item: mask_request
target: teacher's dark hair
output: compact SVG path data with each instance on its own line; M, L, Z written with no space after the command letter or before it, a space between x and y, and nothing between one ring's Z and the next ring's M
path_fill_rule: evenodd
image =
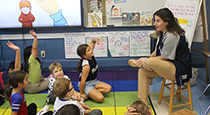
M153 14L153 19L155 16L159 16L164 22L168 22L168 25L166 27L167 31L172 33L175 34L176 32L180 35L184 34L185 32L180 26L178 22L177 18L175 18L172 12L167 8L163 8L161 9L160 9Z

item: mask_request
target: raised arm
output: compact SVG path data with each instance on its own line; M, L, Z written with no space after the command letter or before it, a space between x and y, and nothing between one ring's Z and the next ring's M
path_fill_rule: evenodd
M7 44L7 46L15 51L16 51L15 64L14 70L21 70L21 59L20 52L20 48L12 43L13 42L8 41Z
M90 45L89 45L91 48L93 52L95 45L96 42L98 46L99 44L99 38L93 38L91 41Z
M30 34L34 37L32 47L32 51L31 51L34 58L37 58L38 56L38 41L37 34L32 30L30 30Z

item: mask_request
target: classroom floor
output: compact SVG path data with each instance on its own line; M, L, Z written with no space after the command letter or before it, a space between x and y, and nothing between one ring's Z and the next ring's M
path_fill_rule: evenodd
M95 108L100 109L103 111L103 115L123 115L126 111L126 106L131 104L133 101L138 100L137 95L137 80L135 77L137 71L120 71L120 73L115 72L109 73L107 73L111 76L115 76L115 78L111 78L112 80L106 77L106 82L112 85L112 92L106 95L105 94L105 99L103 103L96 103L89 99L89 100L85 101L85 103L93 109ZM161 83L162 78L155 78L153 81L152 85L150 85L150 92L149 94L156 113L158 114L156 115L167 115L168 113L169 107L163 102L159 105L157 102L159 95ZM193 108L194 108L193 112L199 114L199 115L203 115L205 111L210 103L210 94L206 95L203 96L199 102L198 99L199 95L204 91L200 89L198 85L195 86L192 86L192 90ZM44 106L47 94L46 91L41 93L35 94L25 94L26 98L28 104L34 101L37 105L39 110ZM8 101L1 106L0 107L0 114L2 114L7 115L11 113L10 108ZM189 109L189 106L185 106L183 107L178 107L173 109L173 112L184 108ZM103 74L103 72L98 75L106 76L108 74L105 72ZM77 82L73 80L73 84L75 87ZM170 92L166 90L164 94L169 94ZM74 73L71 73L72 77L70 78L74 77ZM50 106L52 111L53 106L51 105ZM200 76L204 76L201 72ZM173 103L179 103L174 100L175 102ZM128 76L125 79L124 76ZM184 95L188 95L185 92ZM120 79L117 78L118 75ZM153 115L154 115L154 111L153 110ZM200 71L202 72L202 70L198 70ZM77 88L74 89L78 90ZM9 107L8 109L5 108Z

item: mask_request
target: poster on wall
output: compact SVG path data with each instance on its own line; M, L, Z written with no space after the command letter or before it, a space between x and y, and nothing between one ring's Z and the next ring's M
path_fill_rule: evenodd
M85 40L88 45L90 44L92 39L95 38L99 38L99 45L95 44L94 51L94 56L97 57L107 57L107 36L106 36L99 32L100 33L91 33L87 35L86 34Z
M77 54L77 48L80 44L84 44L85 42L85 33L76 33L74 34L64 34L64 38L65 54L65 58L79 58L79 56Z
M110 33L108 36L108 38L109 50L112 57L124 57L129 56L129 44L130 36L128 32L112 32L114 33Z
M122 26L139 26L140 24L140 13L122 13L122 20L123 22Z
M140 14L140 26L152 26L152 20L153 12L151 11L141 11Z
M88 13L88 27L103 27L102 18L102 13Z
M152 33L154 33L154 31L131 31L129 32L131 37L130 38L130 57L135 57L146 56L150 55L150 38L151 40L150 35Z

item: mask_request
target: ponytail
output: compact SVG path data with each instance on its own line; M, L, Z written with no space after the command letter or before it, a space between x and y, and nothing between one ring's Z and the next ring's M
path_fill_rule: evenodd
M27 72L22 71L18 71L20 70L12 72L8 75L8 81L5 87L6 100L7 99L9 99L11 95L12 91L13 88L17 88L19 83L23 83L24 80L27 74L25 73Z
M12 88L9 84L6 84L5 88L5 92L4 90L6 97L6 98L8 101L11 95L12 89Z
M78 72L82 72L82 70L81 66L82 62L83 59L80 59L77 65L77 70Z

